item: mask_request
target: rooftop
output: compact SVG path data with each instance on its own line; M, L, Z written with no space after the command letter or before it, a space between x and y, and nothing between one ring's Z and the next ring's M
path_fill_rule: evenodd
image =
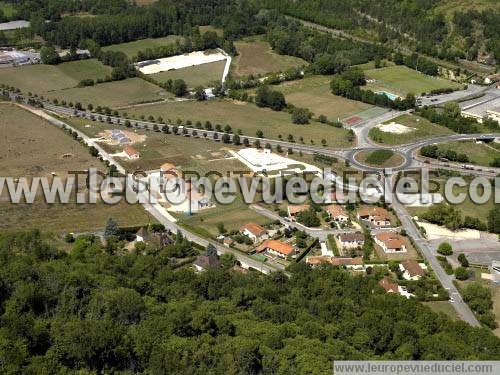
M286 256L290 255L293 251L293 246L287 243L282 242L277 240L267 240L256 249L257 252L261 252L267 250L265 249L270 249Z

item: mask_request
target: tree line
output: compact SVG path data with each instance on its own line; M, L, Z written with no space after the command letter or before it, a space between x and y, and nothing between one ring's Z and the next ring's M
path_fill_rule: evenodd
M485 328L474 328L463 322L454 322L415 301L385 293L377 281L386 270L375 270L369 276L352 275L342 269L326 266L313 269L302 262L289 267L290 278L279 271L266 276L256 272L242 274L231 270L234 260L222 258L220 267L196 275L190 267L191 255L198 253L180 234L166 247L137 246L137 251L117 253L116 238L103 245L99 239L90 235L67 238L69 250L62 251L54 238L36 231L0 234L0 356L4 374L26 374L84 372L111 373L186 373L199 374L232 372L250 374L299 373L331 374L331 364L333 359L479 359L483 361L500 357L500 340ZM115 225L106 225L107 240L117 237ZM469 290L470 301L477 299L477 293Z

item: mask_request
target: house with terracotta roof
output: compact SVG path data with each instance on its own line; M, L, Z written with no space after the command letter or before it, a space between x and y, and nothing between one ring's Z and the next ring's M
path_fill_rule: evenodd
M140 153L134 148L130 146L125 146L123 150L123 151L128 159L131 160L139 159L140 157Z
M250 238L254 243L259 242L268 238L268 231L258 224L254 223L247 223L247 224L241 227L240 229L240 233Z
M374 238L375 243L380 246L385 253L402 253L407 251L406 246L406 242L403 236L393 232L382 232L376 234Z
M295 254L295 251L292 245L278 240L265 240L256 250L256 252L261 253L265 253L271 256L280 258L284 259Z
M367 208L364 208L358 211L357 218L364 221L375 227L387 227L391 226L390 216L388 212L384 208L380 207L371 207Z
M399 266L400 269L403 274L403 278L407 280L418 280L422 278L425 274L425 271L416 260L412 259L408 259L400 263Z
M363 233L359 232L354 232L356 233L342 233L337 236L338 244L341 249L346 250L350 250L359 248L363 246L365 241L365 239Z
M399 294L399 289L398 285L389 278L386 276L377 283L387 292L385 293L394 293Z
M229 237L225 237L223 240L223 242L224 246L229 248L230 247L234 244L234 240L233 239Z
M325 209L331 219L338 222L346 222L349 220L349 216L342 206L334 204L325 207Z
M297 215L301 212L307 211L310 209L310 205L306 204L301 204L303 205L288 205L288 215L291 219L295 219Z

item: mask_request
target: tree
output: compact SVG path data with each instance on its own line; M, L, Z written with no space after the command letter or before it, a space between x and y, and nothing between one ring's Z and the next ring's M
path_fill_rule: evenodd
M177 96L180 97L185 96L187 93L187 85L185 81L181 79L176 79L172 84L172 93Z
M217 256L217 250L215 246L213 244L209 243L206 248L206 255L209 256Z
M225 234L227 231L225 227L223 222L219 222L218 224L217 222L217 228L219 233L221 234Z
M118 237L120 233L120 230L115 220L110 217L107 221L104 233L104 237L107 238L114 237Z
M207 98L207 94L206 96L205 89L201 86L199 86L195 88L195 91L194 96L196 100L201 101L205 101Z
M237 264L237 260L234 254L230 253L226 253L222 255L221 254L220 260L219 258L221 264L224 269L229 269L236 265Z
M40 57L43 64L54 65L56 65L60 63L60 59L59 55L53 46L47 46L42 48L40 52Z
M447 242L442 242L438 247L437 252L441 254L441 255L448 256L453 254L452 246Z
M500 208L497 204L493 209L489 211L487 221L488 219L488 229L490 232L500 234Z
M454 273L457 280L464 280L468 279L469 275L469 274L468 270L464 267L461 266L456 268Z
M465 267L469 267L469 263L465 255L466 254L460 253L458 256L458 260L464 268Z
M453 118L457 118L461 115L461 111L460 107L458 103L451 101L453 102L449 102L445 103L443 109L444 109L444 113L445 115Z
M264 136L264 135L263 131L259 129L259 130L256 131L256 137L259 138L263 138Z
M292 112L292 122L295 124L308 124L309 122L310 114L308 110L303 108L295 108Z

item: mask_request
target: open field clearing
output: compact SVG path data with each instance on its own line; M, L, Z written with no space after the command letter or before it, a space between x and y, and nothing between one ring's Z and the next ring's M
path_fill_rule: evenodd
M193 88L197 86L206 86L214 81L220 82L222 79L224 68L226 64L226 60L208 63L190 67L162 72L150 75L153 78L160 83L164 83L169 80L183 79L190 88Z
M183 37L175 35L170 35L165 37L159 38L151 38L134 41L120 44L111 45L101 48L105 51L117 51L125 53L127 57L131 59L137 56L139 51L144 51L149 48L150 49L169 45L174 44L178 41L182 41Z
M35 65L27 65L19 67L5 68L0 69L0 82L20 89L24 92L32 92L40 95L44 95L49 92L76 87L81 80L86 79L102 79L111 74L111 68L104 65L95 59L89 59L64 63L56 66L39 64Z
M437 313L442 313L449 317L451 319L455 321L459 320L459 317L455 309L450 302L446 301L433 301L431 302L420 302L423 304L427 306L433 311Z
M24 176L28 178L36 176L43 177L49 176L53 172L62 177L67 176L67 171L78 171L93 167L103 171L107 168L95 158L91 157L87 149L74 140L67 134L28 112L9 104L0 104L0 130L5 144L0 151L0 168L3 176ZM15 230L35 228L62 233L72 231L102 230L108 217L114 217L121 226L148 224L148 216L141 206L136 205L132 206L124 202L117 205L108 205L100 201L96 204L76 204L75 196L71 196L69 205L56 204L50 205L44 203L43 197L39 195L34 204L21 203L16 205L10 203L4 192L0 200L0 229L8 229Z
M234 131L241 129L244 135L255 136L257 130L262 130L265 138L277 139L280 134L286 141L288 134L292 134L297 142L303 137L305 144L312 140L319 145L322 139L327 139L327 147L346 147L353 144L347 140L348 131L316 122L305 125L297 125L292 123L290 114L257 107L253 104L244 102L237 102L229 100L213 100L203 102L189 101L164 104L154 104L126 110L129 116L134 115L136 119L143 114L146 118L151 115L155 117L161 116L165 119L170 119L174 121L179 118L185 121L190 120L194 123L199 120L203 124L208 120L214 125L219 124L224 125L229 124Z
M3 145L0 149L0 168L3 176L19 177L24 176L50 176L52 172L56 172L59 176L66 175L68 171L81 170L91 167L102 167L101 163L95 158L91 157L87 150L65 133L28 112L21 109L11 104L0 104L0 131Z
M159 100L164 98L171 97L166 91L157 86L139 78L128 78L130 79L99 84L94 86L81 88L73 88L65 90L61 90L48 93L46 96L51 99L58 98L56 99L82 103L85 106L92 102L95 107L99 105L114 108L126 106L151 101Z
M441 151L453 150L459 154L466 154L470 161L466 164L474 164L484 166L489 166L495 159L500 158L500 145L496 144L475 143L474 141L458 141L454 142L451 142L438 145L438 149Z
M330 85L331 77L325 76L314 76L308 77L301 80L286 82L277 86L273 86L273 89L283 92L288 102L298 107L307 108L313 112L317 116L324 115L330 120L337 120L345 118L372 107L373 106L357 101L346 99L332 94L330 90Z
M0 10L6 18L10 19L17 13L15 8L12 4L1 1L0 2Z
M428 92L435 89L448 88L460 88L459 84L441 78L437 78L425 75L416 71L403 66L393 66L384 68L365 70L366 78L375 79L375 83L366 84L365 88L375 91L384 91L401 96L406 96L409 92L419 96L422 92Z
M152 170L159 169L161 165L168 162L173 164L185 171L189 170L204 174L212 171L223 173L230 171L250 171L247 167L235 158L226 158L228 151L237 147L194 137L185 137L181 135L166 134L151 131L139 130L134 132L141 136L142 141L132 145L142 156L136 160L119 159L122 165L131 171L138 170ZM86 134L92 137L98 137L104 130L119 129L127 129L119 126L73 118L67 121ZM105 149L112 153L117 153L123 151L123 146L116 146L100 143Z
M453 131L443 126L432 123L426 119L415 115L403 115L383 124L389 125L392 123L402 125L407 128L408 132L389 132L390 128L384 127L379 128L379 127L372 128L369 133L369 138L378 143L390 145L397 145L411 143L423 139L444 135L453 134Z
M281 71L300 66L307 65L306 61L292 56L280 55L274 52L268 43L257 39L257 40L236 41L234 44L238 52L238 54L233 61L234 67L233 71L236 76L255 75Z

